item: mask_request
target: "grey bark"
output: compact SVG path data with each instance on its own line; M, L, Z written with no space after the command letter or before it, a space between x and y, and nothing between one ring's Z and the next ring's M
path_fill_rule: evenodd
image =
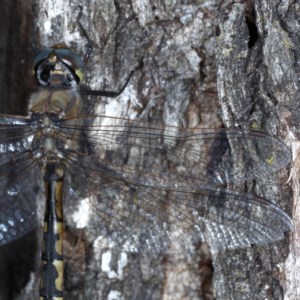
M87 108L102 114L133 118L142 117L177 126L221 127L223 123L228 127L238 126L242 128L257 127L273 135L277 135L297 150L298 88L299 4L286 1L243 1L239 4L228 1L195 1L187 2L165 1L95 1L84 2L82 22L93 42L94 51L87 67L86 85L94 89L116 90L121 86L129 72L143 59L143 66L133 77L124 93L118 99L94 99L96 105L90 101ZM121 254L114 255L108 268L102 262L107 252L98 252L91 233L83 233L79 230L68 231L64 247L66 252L66 299L282 299L299 299L300 295L297 275L299 246L297 227L295 232L283 241L263 247L255 247L222 253L213 253L211 257L205 244L191 254L175 258L158 256L155 261L146 255L128 255L126 265ZM79 32L75 22L76 6L81 5L80 1L37 1L37 34L41 48L65 41L71 48L83 56L86 42ZM297 177L298 165L295 161L291 174L288 169L275 176L233 188L239 190L252 192L276 202L287 212L294 215L297 224L298 181ZM1 79L2 88L1 103L5 99L13 99L13 93L23 85L32 87L29 83L16 83L19 78L30 78L19 73L27 67L16 63L16 69L9 68L8 62L15 60L13 51L23 54L26 47L21 47L13 33L22 28L18 35L30 39L30 30L24 30L24 25L18 27L9 17L2 20L4 24L14 24L14 30L8 30L8 25L1 25L3 45L9 41L6 52L2 51L3 62L6 67ZM30 282L28 273L18 281L17 289L28 280L17 299L31 299L37 296L37 283L38 269ZM30 2L24 8L20 0L10 7L9 13L25 12L19 20L30 23ZM0 299L14 299L12 294L3 285ZM24 102L28 96L23 92L14 97ZM6 261L6 252L1 260ZM26 54L25 63L30 60ZM11 109L10 113L20 113Z
M253 8L256 15L248 16L248 29L253 29L248 32L245 22L245 6L236 4L231 11L228 19L221 27L218 52L218 89L225 124L230 127L236 122L243 125L245 121L261 128L272 134L278 135L290 145L294 151L297 129L296 121L299 109L297 103L299 84L297 73L298 58L297 47L299 40L297 34L299 5L295 3L268 1L255 1ZM255 247L236 253L214 259L215 273L215 287L219 287L217 295L222 299L299 299L299 291L294 282L297 262L297 244L293 235L297 237L297 227L290 239L261 248ZM292 170L288 183L287 178L288 173L284 172L275 180L270 178L264 182L259 182L253 191L269 199L275 199L287 211L294 214L295 225L297 217L298 187L297 173ZM292 195L289 188L293 189Z

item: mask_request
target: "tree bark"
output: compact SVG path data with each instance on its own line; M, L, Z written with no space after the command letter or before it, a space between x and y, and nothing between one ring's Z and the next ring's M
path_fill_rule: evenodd
M85 85L93 89L119 90L130 71L143 61L143 65L134 75L125 91L117 99L90 98L85 109L104 115L135 119L142 118L175 126L217 128L238 126L244 129L255 127L279 137L292 147L295 161L290 173L286 170L257 182L249 182L232 188L262 196L277 203L295 219L295 231L284 240L270 245L210 254L208 247L204 244L190 254L183 254L179 257L159 256L154 260L145 254L133 255L99 250L92 229L85 233L80 229L67 230L64 247L66 254L66 299L244 299L299 299L300 295L297 273L299 263L298 210L297 202L299 185L297 157L298 105L297 100L299 85L298 75L299 4L271 0L243 1L234 4L230 1L188 1L184 2L144 1L109 1L91 0L84 3L81 21L93 44L94 51L87 65ZM76 23L79 1L46 0L36 2L36 35L41 49L64 42L74 51L84 57L86 41ZM36 280L30 281L20 294L18 299L32 299L37 297L38 270L36 270ZM1 101L13 92L4 86ZM8 50L18 48L18 42L13 41L14 45L8 44ZM30 19L28 5L22 20ZM68 228L72 226L72 216L66 216ZM21 6L21 1L17 1L10 11ZM8 34L6 40L14 40ZM15 82L17 75L10 80ZM19 94L18 99L25 100Z
M228 126L232 126L236 123L242 125L246 123L256 127L262 128L271 134L280 136L287 144L292 146L295 160L295 151L297 128L296 122L298 107L297 98L299 86L299 81L297 75L297 62L298 58L297 47L299 40L297 33L297 14L299 7L297 3L279 4L275 1L248 1L247 5L237 4L233 6L226 21L221 26L217 53L218 75L218 91L221 102L224 122ZM298 249L297 242L297 217L298 183L297 174L294 170L298 164L294 162L288 182L288 172L283 172L277 176L277 181L271 176L264 181L255 183L253 192L275 201L293 216L295 224L295 232L290 234L290 238L278 243L271 244L267 247L256 247L231 253L214 259L215 283L217 299L299 299L299 290L296 286L297 260Z

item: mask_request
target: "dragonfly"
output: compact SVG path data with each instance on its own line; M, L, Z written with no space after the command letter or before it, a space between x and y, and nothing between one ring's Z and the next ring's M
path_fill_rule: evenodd
M39 89L30 96L28 116L0 115L0 183L1 187L0 204L0 246L9 243L28 233L38 225L36 196L41 189L44 193L45 207L40 283L40 299L63 299L63 234L65 209L86 203L93 214L92 226L96 228L104 247L115 247L118 251L156 253L187 251L202 241L206 241L215 249L233 249L268 243L282 239L293 227L292 220L281 208L271 201L256 195L226 188L226 184L265 178L288 165L291 159L289 149L282 141L261 131L251 130L245 131L235 128L186 128L154 123L141 119L134 120L108 116L83 114L82 94L106 97L117 97L123 92L135 71L131 72L119 91L88 90L80 88L89 54L83 59L63 44L59 44L39 52L33 62L33 70Z

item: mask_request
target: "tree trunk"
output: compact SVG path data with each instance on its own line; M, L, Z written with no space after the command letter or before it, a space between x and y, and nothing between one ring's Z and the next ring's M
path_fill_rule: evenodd
M143 60L143 65L134 75L125 91L116 99L91 97L84 108L98 114L135 119L140 118L175 126L216 128L221 126L246 128L255 127L279 137L292 146L295 159L297 151L298 107L297 99L299 82L297 77L299 36L298 32L299 4L278 3L274 0L249 1L239 4L226 1L122 1L90 0L84 5L81 21L93 44L93 52L87 65L85 85L93 89L118 90L123 84L128 74ZM154 259L144 254L118 254L98 249L93 230L72 229L72 215L66 215L67 226L66 239L64 246L66 259L65 299L238 299L299 299L300 295L297 275L299 246L297 230L298 165L296 159L291 173L286 170L257 182L249 182L232 188L257 194L275 202L294 218L296 229L285 240L262 247L254 246L250 248L211 254L205 244L188 254L183 254L179 257L159 256ZM41 49L63 42L83 57L87 43L76 23L79 1L46 0L36 2L36 36ZM11 94L21 86L16 81L27 64L20 65L20 61L11 63L17 66L17 70L13 68L3 74L1 84L6 83L8 74L16 73L1 90L1 101L11 98ZM38 296L38 269L35 278L21 291L18 299L32 299ZM25 52L18 41L4 29L6 40L11 41L5 53ZM25 12L21 20L31 20L29 4L22 6L22 1L16 1L15 6L10 6L10 14L17 12L20 7ZM0 299L15 299L10 292L4 291L4 285L0 294ZM32 31L23 29L19 35L30 39ZM11 28L13 20L7 17L5 23L6 29ZM25 101L24 92L15 97ZM66 212L71 212L71 207L65 207ZM15 90L9 89L11 83ZM26 54L25 63L29 60Z

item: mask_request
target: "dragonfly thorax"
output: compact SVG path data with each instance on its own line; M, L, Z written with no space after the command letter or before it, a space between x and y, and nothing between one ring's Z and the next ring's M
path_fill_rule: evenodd
M81 107L81 99L79 93L76 89L54 88L43 88L32 94L29 104L29 111L33 114L37 113L41 114L45 113L61 115L67 117L74 117L78 115L80 111Z
M68 152L69 145L67 143L68 141L64 139L59 135L61 119L55 114L42 113L44 114L32 114L32 129L34 132L34 137L32 141L32 150L34 158L38 161L40 166L42 169L46 168L50 164L58 164L62 165L64 160Z

